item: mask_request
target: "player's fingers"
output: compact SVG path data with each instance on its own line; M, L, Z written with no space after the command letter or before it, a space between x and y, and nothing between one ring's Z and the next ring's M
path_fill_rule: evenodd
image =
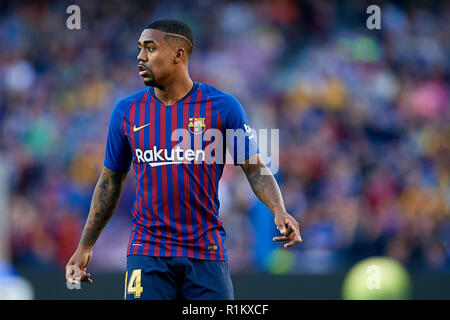
M66 281L72 284L75 284L75 280L76 281L74 277L72 275L68 274L66 274Z
M70 281L71 282L75 281L76 272L75 271L76 268L75 265L67 265L66 268L66 280Z
M299 224L295 221L297 223L293 223L292 221L289 221L288 223L291 229L293 230L295 237L294 239L299 242L302 242L302 240L299 229Z
M71 277L66 278L66 281L72 284L78 284L80 282L80 278L73 276L69 276Z
M66 266L66 271L65 276L68 281L69 279L71 276L71 275L73 272L69 266Z
M90 278L91 274L90 273L86 273L86 275L85 273L81 279L83 281L88 281Z
M285 236L280 236L278 237L273 237L273 241L286 241L290 239L289 237Z
M91 274L90 273L86 273L81 277L81 281L86 282L92 283L94 281L90 278Z
M87 281L90 279L90 275L92 274L85 272L87 271L82 271L80 274L80 280L83 281Z
M286 229L284 223L283 224L277 225L277 228L281 234L286 235Z
M291 239L291 241L288 241L290 242L284 244L284 248L290 247L294 245L297 241L297 239L293 238L295 239Z

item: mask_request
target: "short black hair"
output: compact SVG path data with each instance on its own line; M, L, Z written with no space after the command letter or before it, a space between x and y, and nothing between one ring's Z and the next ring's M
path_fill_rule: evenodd
M154 29L162 31L168 33L177 34L189 39L185 42L188 44L189 50L188 54L190 55L194 48L194 37L190 27L186 24L180 21L172 19L166 19L162 20L157 20L150 23L146 26L146 29ZM169 36L171 35L166 35Z

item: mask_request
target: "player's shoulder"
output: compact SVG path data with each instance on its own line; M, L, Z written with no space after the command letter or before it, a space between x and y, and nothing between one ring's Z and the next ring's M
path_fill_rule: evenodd
M230 108L238 106L240 106L240 104L237 98L231 94L227 92L221 90L211 85L203 83L199 83L199 87L198 88L203 94L204 95L210 99L215 103L222 104L227 107Z
M119 100L114 107L112 111L111 118L112 119L118 123L128 114L133 104L134 103L142 98L145 93L148 92L148 88L144 88L144 89L139 90L128 96Z
M126 109L131 107L133 104L133 103L142 98L145 93L148 92L149 88L144 88L140 90L139 90L128 96L119 100L116 105L116 108L122 109Z

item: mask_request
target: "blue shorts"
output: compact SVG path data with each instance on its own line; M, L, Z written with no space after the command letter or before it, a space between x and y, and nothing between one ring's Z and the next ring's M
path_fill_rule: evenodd
M131 300L234 300L234 295L233 288L228 266L227 261L215 260L207 260L193 259L185 257L156 257L137 255L129 255L127 258L127 272L125 278L125 286L124 299Z

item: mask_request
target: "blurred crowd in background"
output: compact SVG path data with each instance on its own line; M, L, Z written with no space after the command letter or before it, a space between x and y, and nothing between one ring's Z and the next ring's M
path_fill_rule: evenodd
M164 18L180 19L190 25L196 38L196 47L190 61L190 74L194 80L210 84L237 97L245 108L252 128L279 128L280 169L276 174L288 212L300 221L303 242L288 250L271 240L277 233L271 213L256 199L239 167L226 165L219 191L231 272L324 273L344 271L362 258L377 255L391 256L416 272L448 272L450 268L450 44L448 40L450 4L444 1L419 4L381 2L381 30L368 30L366 24L368 3L361 1L296 1L290 0L256 1L91 1L62 1L14 2L0 3L0 156L9 173L9 196L10 250L12 263L39 269L62 269L76 248L88 213L93 190L102 168L108 123L112 108L118 100L145 87L137 71L137 41L144 26L152 20ZM131 228L131 209L135 194L133 177L130 173L119 206L94 248L91 270L124 271L127 239ZM81 10L81 30L66 29L67 6L78 3Z

